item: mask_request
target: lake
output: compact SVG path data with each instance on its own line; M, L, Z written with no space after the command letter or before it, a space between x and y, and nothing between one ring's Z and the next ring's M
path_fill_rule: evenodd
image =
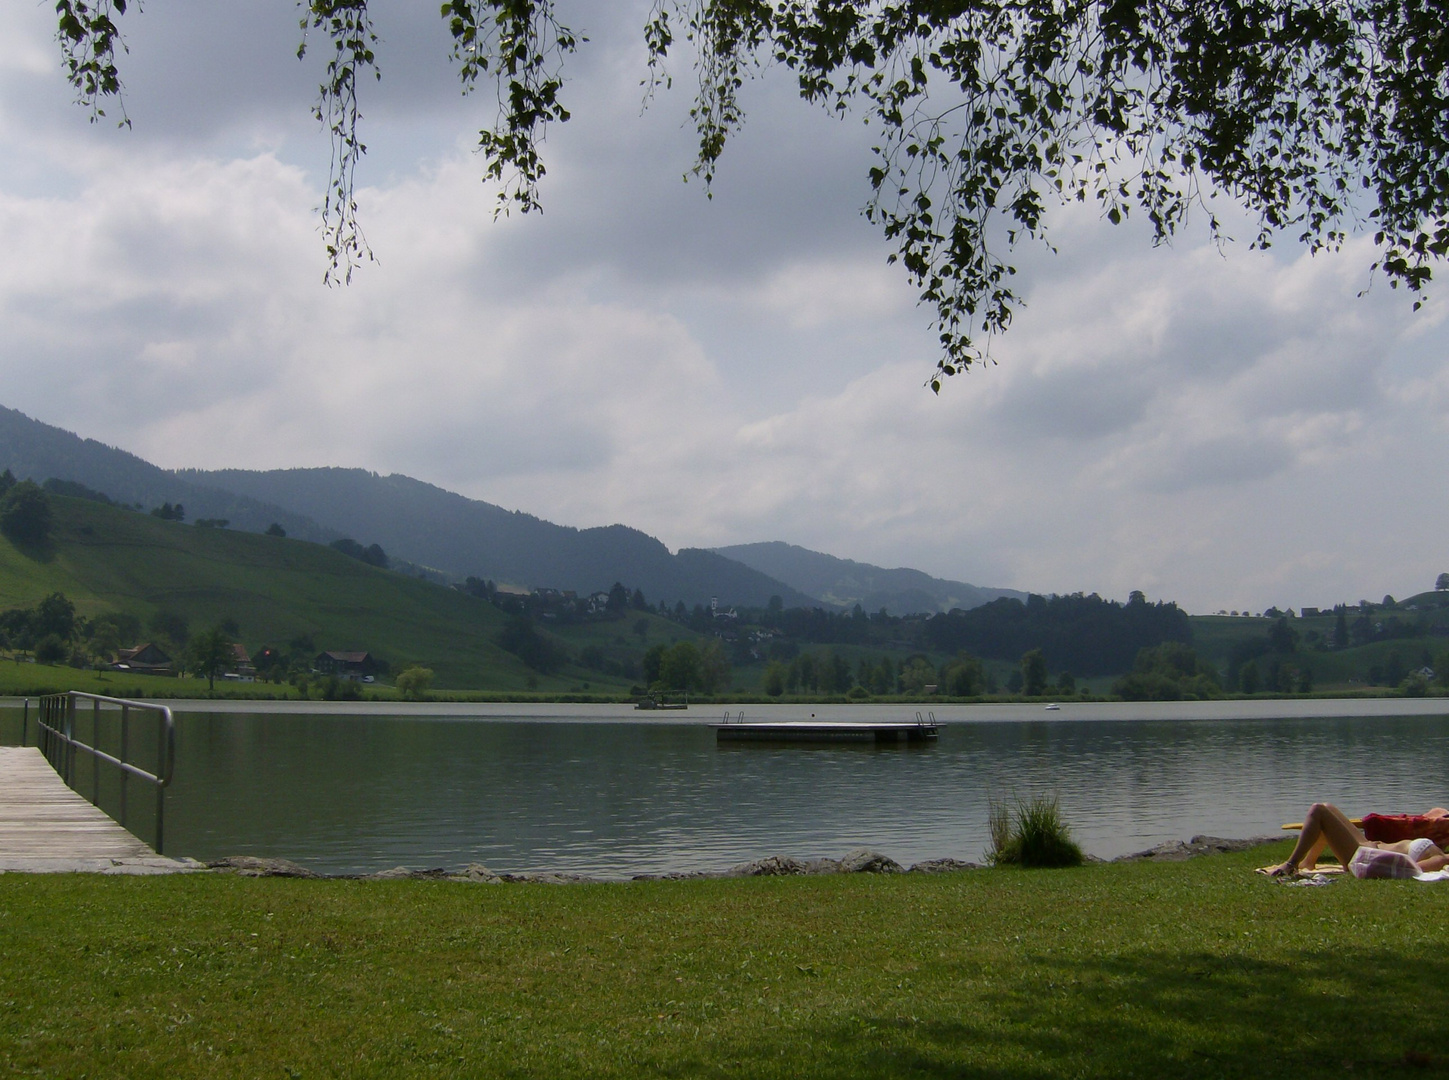
M1317 799L1330 799L1351 812L1419 811L1449 801L1442 770L1449 757L1449 720L1443 702L1398 700L1065 705L1051 714L1036 706L951 706L933 710L945 727L936 746L735 744L719 747L709 726L723 709L650 716L616 706L396 705L226 702L177 704L177 776L167 795L167 853L204 859L243 854L286 857L323 872L369 872L396 866L453 868L480 861L496 871L553 870L608 878L725 867L771 854L837 857L860 845L878 849L903 864L942 856L979 861L986 846L989 803L1018 796L1056 795L1079 843L1106 859L1198 833L1232 837L1272 834ZM817 706L812 710L832 718L914 718L915 707ZM803 719L813 707L746 706L748 719ZM0 741L18 742L17 711L4 710ZM144 811L131 822L143 837L150 834Z

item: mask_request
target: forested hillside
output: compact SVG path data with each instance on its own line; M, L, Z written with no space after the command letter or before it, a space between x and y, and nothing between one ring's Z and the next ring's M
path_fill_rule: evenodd
M781 596L787 606L814 605L815 599L747 566L710 552L686 549L675 555L656 538L624 525L577 529L466 497L400 474L381 476L362 469L322 469L185 471L181 475L195 482L234 491L284 507L365 542L379 542L387 551L461 579L471 576L532 588L550 587L584 593L608 589L615 580L641 587L652 600L706 605L713 596L730 605L765 605L773 594Z
M19 412L0 406L0 470L9 469L18 479L32 479L38 484L50 479L78 482L124 505L139 505L147 509L167 502L184 506L191 518L226 519L233 529L261 532L277 522L293 537L329 543L343 534L322 527L308 517L242 494L193 481L158 467L130 453L35 420Z
M1126 605L1094 595L1043 596L1030 595L1024 603L1014 599L1000 599L970 610L936 615L925 624L925 635L932 648L944 652L963 650L982 658L1014 659L1033 649L1041 649L1051 670L1066 670L1083 677L1129 672L1140 649L1168 642L1192 643L1192 633L1188 615L1171 602L1149 603L1140 592L1134 592Z
M1223 674L1225 688L1234 692L1302 692L1306 690L1399 689L1412 695L1449 689L1449 590L1435 590L1397 601L1387 595L1380 604L1367 601L1304 614L1270 609L1259 616L1237 615L1194 616L1194 639L1199 652Z
M468 498L402 475L380 476L361 469L231 470L213 472L163 470L132 454L0 407L0 471L8 467L17 478L80 484L120 504L148 509L165 504L184 507L184 520L226 521L233 530L263 532L276 524L290 537L326 543L349 537L366 546L380 544L393 559L435 569L454 581L476 575L512 585L566 589L584 593L607 589L614 581L627 580L668 602L705 603L716 596L726 604L764 604L775 594L791 605L816 603L811 597L746 566L710 552L685 550L673 555L659 540L621 524L580 530Z
M398 474L383 476L361 469L329 468L273 470L165 471L136 456L0 407L0 468L39 483L79 484L124 506L147 509L168 504L185 509L179 520L225 521L234 530L263 532L275 525L291 537L327 543L343 539L384 549L390 558L455 582L472 576L515 587L563 589L585 594L608 589L615 581L627 581L654 600L691 607L717 598L726 606L764 606L776 595L787 608L885 608L896 614L971 606L1010 592L939 579L911 569L887 570L776 542L719 550L683 549L673 554L660 540L622 524L582 529L560 525L520 511L511 511Z

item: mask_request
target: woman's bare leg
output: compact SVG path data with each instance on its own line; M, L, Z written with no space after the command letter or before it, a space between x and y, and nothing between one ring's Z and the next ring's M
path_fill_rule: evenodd
M1274 874L1292 874L1302 865L1315 865L1318 854L1326 844L1345 866L1352 858L1354 851L1368 842L1364 835L1341 810L1329 803L1315 803L1309 810L1297 843L1288 860L1275 869Z
M1304 857L1299 863L1299 870L1312 870L1316 868L1317 861L1327 844L1326 837L1320 833L1319 837L1308 850Z

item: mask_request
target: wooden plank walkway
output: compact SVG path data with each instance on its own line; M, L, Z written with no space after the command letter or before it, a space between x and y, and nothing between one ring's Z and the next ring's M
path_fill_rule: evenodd
M161 856L64 783L37 748L0 747L0 872L95 872L115 874L155 874L200 869L203 864Z

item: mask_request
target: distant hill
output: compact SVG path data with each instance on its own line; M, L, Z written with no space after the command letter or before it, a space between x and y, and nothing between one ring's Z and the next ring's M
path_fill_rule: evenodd
M392 559L458 579L474 575L507 585L567 589L582 593L606 589L616 581L642 590L651 602L707 604L716 596L723 605L764 607L777 594L788 607L885 608L892 613L933 612L974 607L1001 596L1024 597L1022 593L937 579L914 569L889 570L776 542L713 549L683 549L673 555L658 539L622 524L583 529L559 525L520 511L511 511L399 474L383 476L361 469L329 468L274 470L166 471L132 454L0 407L0 470L9 467L20 479L76 481L123 504L150 508L165 502L184 504L188 522L201 518L227 519L234 530L262 532L275 521L292 537L324 544L345 537L382 546Z
M187 520L203 518L228 519L232 528L262 533L273 522L280 524L291 537L326 543L341 537L341 533L324 528L309 518L249 497L186 479L154 465L130 453L36 420L0 405L0 471L8 468L20 479L77 481L125 505L138 504L147 509L167 502L184 504Z
M819 601L745 566L709 552L685 550L673 555L659 540L622 525L580 530L464 497L402 475L382 476L358 469L167 471L123 450L75 434L0 406L0 471L8 467L19 479L76 481L121 503L149 508L167 502L184 504L188 522L201 518L227 519L234 530L262 532L276 522L292 537L324 544L346 536L367 544L379 543L394 560L432 568L459 579L472 575L532 588L546 586L583 592L606 589L617 580L643 590L652 602L707 604L713 596L730 605L766 605L772 595L780 595L787 606L812 606Z
M967 610L1006 596L1025 601L1027 593L1006 589L981 587L965 583L936 578L911 568L886 569L776 541L715 548L715 552L777 579L832 606L846 609L858 604L869 613L884 608L893 614L946 612L956 608Z
M317 649L366 650L386 660L395 671L408 661L434 668L437 686L524 689L529 674L518 659L494 644L506 616L491 604L456 590L375 568L323 545L269 536L162 521L150 515L76 499L51 498L55 519L53 548L40 557L20 551L0 536L0 610L32 606L49 592L62 591L85 617L124 611L149 626L159 611L180 615L195 632L229 619L238 623L241 641L254 653L263 644L284 647L294 636L311 635Z
M534 516L466 497L400 474L383 476L361 469L315 468L265 471L231 470L183 471L179 475L197 485L237 492L261 502L281 506L365 543L380 543L388 552L458 577L475 576L505 584L573 590L582 593L606 589L616 581L643 590L649 602L707 604L715 596L724 604L764 606L777 594L787 607L816 605L818 600L755 569L708 550L685 549L674 555L658 539L623 525L583 529L558 525Z

